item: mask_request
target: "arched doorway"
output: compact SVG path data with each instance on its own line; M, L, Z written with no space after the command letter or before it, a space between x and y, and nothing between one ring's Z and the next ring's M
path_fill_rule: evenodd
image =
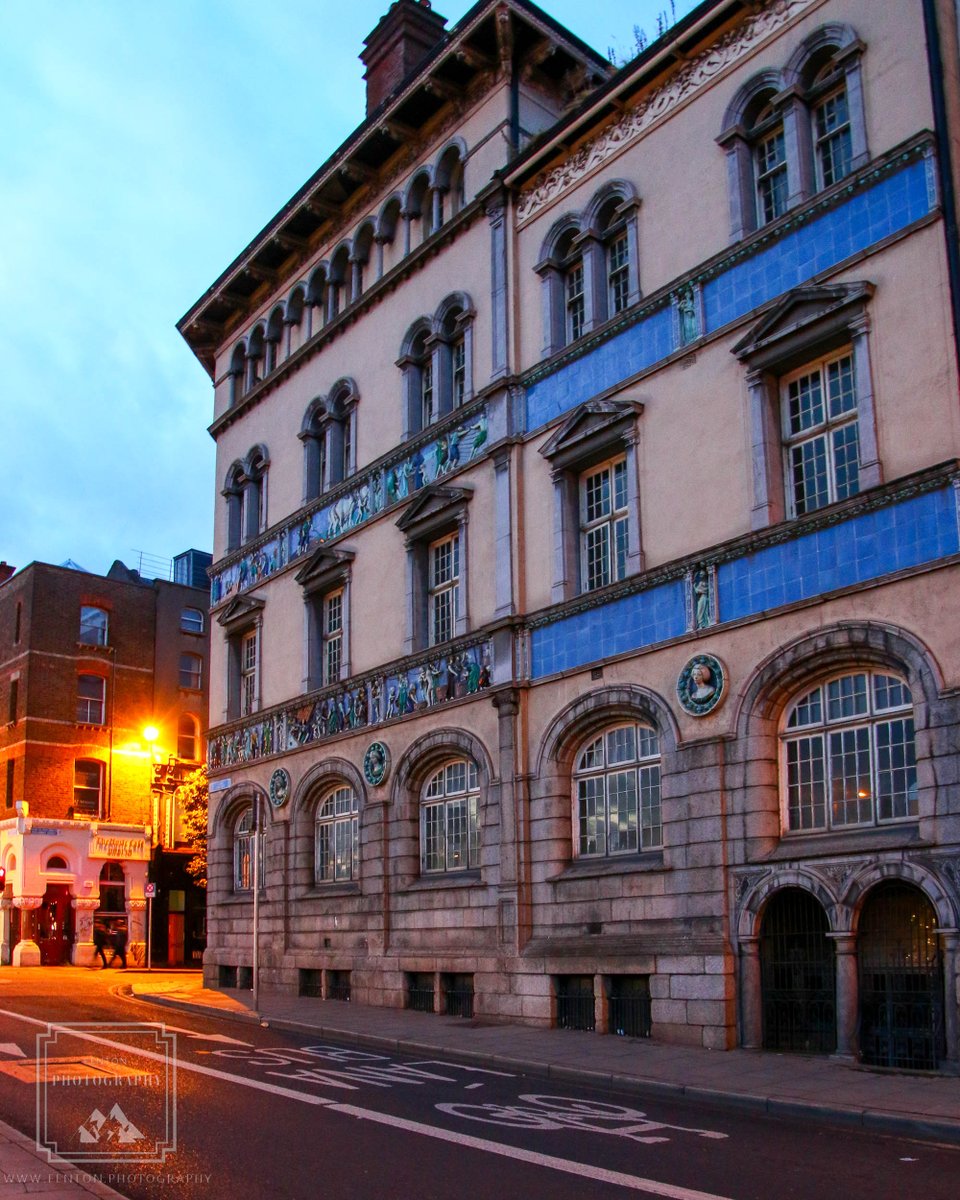
M907 883L890 881L879 885L866 897L859 925L860 1042L862 1062L872 1065L918 1070L936 1070L944 1054L944 1004L943 969L938 938L938 920L933 906L919 888Z
M761 980L764 1048L784 1052L809 1053L832 1053L836 1048L835 950L827 936L828 922L822 906L811 894L800 888L785 888L771 898L764 913L760 941Z
M47 884L41 907L37 911L36 941L39 948L41 965L59 965L69 961L73 935L73 915L69 884Z

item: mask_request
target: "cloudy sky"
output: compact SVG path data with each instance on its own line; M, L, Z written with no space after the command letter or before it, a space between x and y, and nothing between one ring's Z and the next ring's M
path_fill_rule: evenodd
M176 321L363 117L365 96L358 51L387 6L387 0L264 3L260 0L166 0L152 5L109 0L7 0L0 7L0 341L0 407L5 465L0 480L0 559L21 567L34 560L58 563L70 558L92 572L105 572L116 557L137 566L140 552L163 561L188 548L211 549L214 452L206 427L212 412L211 383L176 331ZM656 36L657 12L670 10L670 0L552 0L546 10L601 52L630 56L635 24ZM466 0L435 5L452 24L469 8ZM676 0L676 16L691 10L693 0Z

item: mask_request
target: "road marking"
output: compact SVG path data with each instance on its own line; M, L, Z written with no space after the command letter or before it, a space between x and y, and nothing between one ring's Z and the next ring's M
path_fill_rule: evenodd
M506 1158L617 1186L670 1200L730 1200L722 1196L526 1150L454 1131L450 1131L385 1113L381 1113L291 1089L284 1088L177 1059L177 1070L187 1071L316 1106L321 1106L342 1114ZM53 1029L75 1037L151 1060L166 1062L165 1055L139 1049L100 1036L72 1029L69 1024L47 1022L12 1011L0 1009L0 1015L45 1029Z
M453 1131L449 1131L384 1113L379 1113L342 1103L333 1103L331 1110L374 1122L541 1167L546 1167L570 1174L673 1200L730 1200L725 1197L700 1191L522 1149Z
M147 1025L162 1029L166 1032L174 1032L196 1040L201 1040L234 1045L253 1049L254 1044L222 1034L205 1034L174 1026L161 1022L143 1022Z
M17 1044L12 1042L0 1043L0 1055L11 1057L26 1058L25 1052L21 1050Z

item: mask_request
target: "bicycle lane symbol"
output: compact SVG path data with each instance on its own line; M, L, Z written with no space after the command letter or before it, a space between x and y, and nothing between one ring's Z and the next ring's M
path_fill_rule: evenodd
M568 1129L606 1134L645 1144L665 1143L670 1140L667 1132L684 1133L711 1140L724 1140L729 1136L721 1132L669 1124L651 1119L642 1111L621 1105L567 1097L528 1094L517 1097L523 1104L490 1104L476 1105L449 1103L435 1105L438 1110L467 1120L517 1129L552 1131Z

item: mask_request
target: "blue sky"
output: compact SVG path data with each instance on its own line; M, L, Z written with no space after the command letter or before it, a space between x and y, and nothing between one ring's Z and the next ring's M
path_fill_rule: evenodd
M215 450L206 429L213 408L210 381L174 328L177 320L364 116L361 43L387 8L387 0L263 4L261 0L170 0L153 5L107 0L7 0L0 24L0 326L4 351L0 382L5 468L0 478L0 558L20 568L35 560L59 563L69 558L91 571L105 572L116 557L136 566L139 551L164 559L191 547L211 549ZM669 0L555 0L546 10L601 52L631 53L634 24L655 38L658 12L670 8ZM453 24L470 5L459 0L434 5ZM676 0L677 16L693 8L692 0Z

